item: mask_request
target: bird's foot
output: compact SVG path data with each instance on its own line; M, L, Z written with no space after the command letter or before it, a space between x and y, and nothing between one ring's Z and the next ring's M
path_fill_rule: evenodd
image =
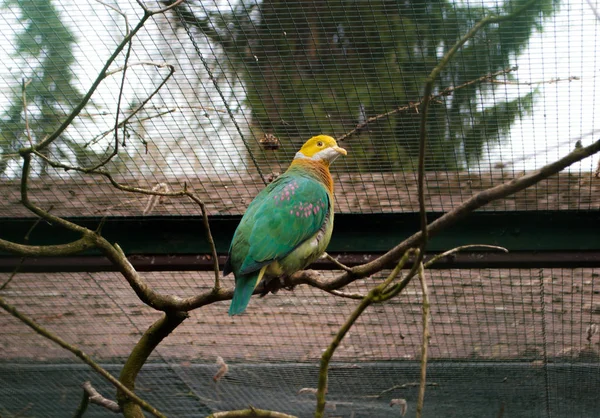
M283 288L287 290L293 290L294 286L290 281L289 276L283 274L283 276L272 278L267 279L263 279L262 284L262 288L260 293L260 297L263 297L270 293L276 294L279 290Z

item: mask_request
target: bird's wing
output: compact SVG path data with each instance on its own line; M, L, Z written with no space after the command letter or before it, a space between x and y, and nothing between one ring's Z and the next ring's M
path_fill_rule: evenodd
M277 179L277 183L266 189L264 193L249 207L247 213L241 223L252 223L251 231L248 237L248 252L240 268L240 274L248 274L275 260L283 258L304 241L314 236L324 224L330 205L329 196L324 186L314 178L296 175L290 176L284 176ZM247 227L241 224L241 228Z

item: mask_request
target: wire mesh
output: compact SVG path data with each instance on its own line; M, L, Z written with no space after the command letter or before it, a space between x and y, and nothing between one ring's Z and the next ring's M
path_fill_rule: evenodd
M327 2L272 4L268 2L188 2L180 8L154 17L136 34L129 53L126 47L118 56L91 100L47 155L58 162L89 167L104 159L118 142L120 152L106 167L119 181L151 189L165 183L173 190L189 185L208 198L206 183L229 186L217 188L220 201L231 203L224 213L240 214L264 182L286 169L299 145L310 135L325 133L338 137L370 118L419 101L423 80L441 54L482 14L509 10L510 3L437 3L427 6L386 2ZM495 185L542 165L595 138L594 118L597 23L586 1L564 3L540 2L541 12L530 11L518 22L492 28L470 41L440 78L436 95L450 88L432 107L428 170L436 173L428 193L434 201L438 196L439 181L446 177L444 188L453 203L436 206L445 211L472 194L461 179ZM20 176L17 149L27 143L22 106L22 82L32 81L25 89L32 141L38 141L67 114L90 87L101 67L142 13L136 2L120 2L110 7L98 2L80 1L60 4L46 0L35 0L25 7L19 2L5 4L2 20L3 30L1 78L3 188L16 192L16 184L6 181ZM340 177L338 189L349 203L341 209L348 212L414 211L416 126L421 115L410 109L370 124L344 142L350 156L332 167ZM116 214L129 204L132 196L105 188L107 179L80 175L52 168L36 157L33 174L52 174L39 181L61 203L60 188L81 189ZM587 173L594 170L594 158L568 169L581 183L576 190L584 201L595 194ZM536 197L524 207L531 210L545 209L544 196L556 194L567 179L564 175L554 183L533 188ZM265 134L274 134L281 146L275 151L259 146ZM44 30L34 30L42 19L54 14L56 25ZM507 73L463 88L464 84L498 71ZM38 76L50 84L51 96L35 83ZM70 204L86 200L80 193L70 196ZM80 208L69 213L86 217L93 214ZM494 210L512 210L511 203L497 205ZM147 7L160 7L165 2L149 2ZM163 213L185 214L171 207ZM155 95L151 95L163 80L168 80ZM369 190L367 199L360 193L363 186ZM51 61L45 51L58 56ZM134 111L149 98L139 113ZM12 210L3 202L2 210Z
M507 413L517 416L543 416L545 377L549 378L550 401L558 416L582 416L598 407L597 397L585 397L595 387L600 370L598 334L589 335L589 326L600 322L599 270L595 269L481 269L473 270L430 270L429 275L431 307L430 376L431 412L444 410L470 417L497 411L504 402ZM141 393L177 417L249 405L309 415L315 399L299 390L316 386L318 361L323 349L359 302L333 296L302 285L292 292L286 291L253 300L245 316L229 318L225 301L197 310L158 347L143 370L139 386ZM57 274L17 274L2 296L39 323L85 351L116 374L131 350L147 327L161 315L143 304L117 273ZM330 396L342 416L369 411L376 416L392 416L388 404L391 397L406 397L414 408L421 336L421 297L419 284L412 282L400 298L367 309L336 352L331 372ZM56 407L75 409L82 381L90 378L90 372L77 365L70 354L31 331L9 315L1 315L3 380L0 405L13 413L31 403L34 410L48 407L49 398L63 392L69 403L58 403ZM211 288L211 273L144 273L144 277L156 290L182 296ZM215 359L219 355L229 364L229 372L216 385L212 379L218 369ZM354 283L348 291L364 292L380 277ZM94 377L100 389L110 394L113 390ZM536 398L535 407L520 403ZM26 394L13 393L25 384ZM470 396L457 393L469 386Z
M199 207L187 199L146 197L116 190L102 173L84 174L66 166L93 167L119 150L102 168L122 184L164 191L191 189L205 202L210 215L240 215L264 185L283 172L304 140L318 133L340 136L357 129L343 144L350 154L332 166L336 187L336 211L359 214L418 211L416 169L420 102L425 78L451 46L482 16L511 11L523 2L313 1L188 1L171 11L153 16L118 55L90 100L60 137L40 156L34 156L29 191L36 204L58 216L159 216L198 215ZM591 1L540 1L520 18L488 28L467 42L436 82L429 119L426 188L426 210L447 213L478 192L518 177L593 141L598 132L595 115L599 7ZM600 291L598 269L487 269L432 270L429 274L432 307L429 376L425 411L433 416L591 417L598 412ZM316 386L319 356L357 303L304 286L252 301L244 317L228 318L226 301L199 308L155 350L137 382L137 392L171 417L202 416L211 412L252 406L308 416L314 412L314 396L298 391ZM0 26L0 239L3 219L32 216L21 204L19 149L48 137L81 101L111 55L144 14L138 2L11 0L1 3ZM17 273L0 291L0 296L49 329L79 347L117 375L139 337L161 314L144 305L118 273L60 273L44 274ZM330 374L327 416L399 416L390 399L405 398L414 417L421 338L421 292L414 282L400 298L369 308L336 351ZM113 398L114 389L67 353L3 312L0 318L0 416L63 416L72 414L81 398L81 383L89 379L100 392ZM598 159L593 157L527 190L482 208L491 211L593 210L600 209L599 181L593 175ZM143 276L157 292L185 297L211 289L212 274L201 272L149 272ZM351 284L347 290L364 293L389 272ZM217 355L229 364L229 373L215 384ZM168 0L141 2L155 10L173 3ZM107 416L102 408L91 405L87 416ZM0 273L0 285L12 275Z

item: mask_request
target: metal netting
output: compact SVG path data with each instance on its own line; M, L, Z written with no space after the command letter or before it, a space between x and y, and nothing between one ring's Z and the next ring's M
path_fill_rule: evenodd
M117 131L120 153L106 167L123 183L153 188L167 182L173 190L182 188L185 182L203 195L212 183L230 185L218 189L219 200L233 202L224 213L239 213L264 183L285 169L300 144L310 135L325 133L339 137L370 117L419 101L424 77L449 44L481 14L502 11L502 3L437 3L424 11L417 4L388 2L350 2L285 3L223 2L190 1L180 8L151 18L134 38L129 56L124 48L89 103L56 144L49 149L49 156L64 163L92 166L114 149L117 103L121 125ZM586 1L560 3L542 2L541 10L529 12L521 25L490 29L472 41L440 79L436 92L455 88L490 73L506 70L506 74L441 97L433 108L428 169L437 172L430 194L437 197L436 181L447 176L444 191L459 202L472 193L452 171L468 171L469 181L498 184L560 157L579 144L588 144L595 136L596 59L597 21ZM68 113L87 90L118 43L141 16L141 8L134 2L121 2L112 9L98 2L79 1L66 4L37 0L25 7L9 1L4 7L2 54L8 58L0 63L2 124L2 178L19 178L18 148L26 143L23 114L18 112L22 97L22 82L42 77L41 83L55 84L49 99L44 87L32 82L26 87L31 134L36 142ZM399 113L371 124L344 142L350 152L347 159L335 163L333 171L341 176L338 189L349 198L345 212L412 211L415 205L392 196L399 191L414 197L414 152L419 114L413 110ZM52 174L41 182L61 201L59 190L65 186L76 193L70 198L76 206L83 192L116 208L127 206L131 196L103 188L107 179L53 169L37 159L34 172ZM580 195L593 194L587 172L595 170L594 158L569 168L570 175L581 178ZM547 209L539 200L556 189L535 188L536 196L527 209ZM260 145L265 134L275 135L281 146L275 152ZM55 29L35 29L44 16L55 14ZM371 190L372 198L363 199L355 181ZM170 65L175 71L158 93L151 95L169 73ZM71 214L89 216L91 211L70 209ZM130 119L126 119L149 97L149 102ZM148 2L148 7L163 6L169 2ZM387 202L381 208L371 204L371 200ZM437 51L424 45L437 42ZM568 179L557 180L557 189ZM124 62L129 65L123 80Z
M600 271L591 269L507 269L431 270L428 275L431 302L430 381L431 412L447 410L457 415L474 417L497 412L503 403L508 414L516 416L544 416L546 388L556 416L566 416L567 409L574 408L572 416L583 416L599 407L597 397L585 395L595 387L600 370L598 334L589 335L589 326L600 322ZM227 303L218 303L190 312L190 317L155 350L140 376L139 391L175 417L249 405L282 410L308 417L314 401L310 394L298 394L299 389L315 387L318 359L326 345L359 301L338 298L305 285L252 301L246 316L231 318L225 315ZM116 273L58 274L18 274L2 295L23 312L117 372L144 330L161 314L141 305L134 293ZM340 405L344 417L352 411L386 417L389 399L403 395L414 405L421 337L421 297L419 285L413 282L402 296L382 305L374 305L365 312L338 349L332 369L331 401ZM50 408L74 408L81 382L90 378L90 371L74 363L72 356L7 315L1 315L3 383L0 387L0 407L13 413L30 403L33 412ZM158 290L183 295L211 288L211 273L145 273L144 278ZM219 367L214 361L220 355L231 367L225 378L215 384L212 379ZM347 291L364 292L373 283L373 279L354 283ZM113 391L96 376L92 379L109 395ZM50 398L63 390L64 396L56 406ZM522 404L527 399L536 401L533 405Z
M133 224L142 216L169 218L200 215L199 205L185 198L165 197L158 199L117 190L102 173L81 173L99 164L117 183L159 191L193 190L213 217L241 216L257 193L284 170L307 137L323 133L339 138L352 131L342 144L349 154L333 163L337 212L352 214L359 227L362 215L418 213L417 178L420 106L425 78L452 45L485 15L508 13L524 3L520 0L490 1L218 1L188 0L178 7L150 18L118 55L90 100L58 139L33 161L28 187L32 201L56 217L118 218ZM586 0L540 0L518 18L486 28L468 41L436 81L429 116L425 201L428 212L449 212L477 193L519 177L593 142L599 133L596 117L599 4ZM428 270L432 319L425 416L472 417L592 417L598 415L600 371L600 268L573 265L569 268L457 268ZM314 413L315 396L300 389L317 387L319 357L359 301L344 299L305 285L252 300L244 316L227 317L228 301L197 308L153 353L136 383L136 392L170 417L192 417L251 406L308 417ZM79 104L116 48L144 15L137 1L6 0L0 6L0 239L4 223L33 216L21 203L21 148L46 139ZM21 272L22 259L14 272L0 272L0 296L40 324L85 351L116 377L138 340L161 313L143 304L120 274L113 272L65 272ZM336 351L331 365L327 417L398 417L399 410L389 405L391 399L406 398L412 417L417 397L422 329L422 293L415 279L398 298L367 309ZM87 379L106 397L114 398L115 388L66 352L3 311L0 315L0 416L73 416ZM561 211L571 215L600 209L596 155L517 194L482 207L485 212ZM155 291L184 298L211 290L213 273L193 271L150 271L141 275ZM543 249L577 249L578 235L566 236L566 222L555 240ZM386 270L350 285L343 291L365 293L390 273ZM153 242L163 256L174 255L157 230ZM219 355L229 365L229 372L215 384ZM140 2L153 10L174 4L172 0ZM105 417L109 412L93 404L85 416ZM53 237L33 231L31 240L54 238L62 244L60 231ZM505 233L518 240L519 231L507 227ZM340 271L324 271L323 279L332 279ZM580 251L598 249L587 241ZM223 285L234 285L230 275Z

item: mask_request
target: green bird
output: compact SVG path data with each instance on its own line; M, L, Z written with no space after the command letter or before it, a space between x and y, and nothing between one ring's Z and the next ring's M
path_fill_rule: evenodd
M235 278L235 290L229 310L229 315L236 315L244 312L257 285L264 278L272 278L287 277L307 266L323 254L332 236L334 213L334 204L333 181L329 169L330 164L339 156L347 154L346 150L338 146L334 138L324 135L319 135L308 140L296 154L288 170L259 193L248 207L234 234L223 273L224 277L233 271Z

